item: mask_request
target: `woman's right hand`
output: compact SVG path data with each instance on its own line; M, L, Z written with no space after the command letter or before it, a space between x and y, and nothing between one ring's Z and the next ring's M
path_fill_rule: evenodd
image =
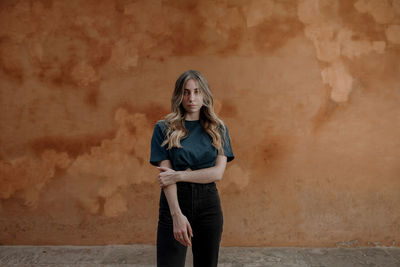
M172 215L173 221L173 227L174 235L175 239L185 246L191 246L191 239L193 236L192 229L189 222L186 217L181 213L176 214Z

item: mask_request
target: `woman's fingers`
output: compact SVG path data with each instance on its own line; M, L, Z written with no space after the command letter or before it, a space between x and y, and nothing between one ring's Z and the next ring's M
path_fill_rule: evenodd
M160 186L160 187L164 187L164 185L165 187L164 182L162 178L161 175L158 175L158 179Z
M189 238L187 234L187 232L181 233L174 234L175 239L183 245L186 246L191 246L191 243Z
M191 246L191 242L192 230L189 222L185 216L184 215L180 215L176 217L174 217L174 235L175 239L183 245L187 246Z
M193 237L193 233L190 223L188 222L187 226L189 237L192 238Z
M186 245L187 246L191 246L191 243L187 233L187 231L185 231L183 235L184 241L184 242Z
M185 245L182 241L181 235L179 234L174 234L175 239L183 245Z
M161 172L158 176L159 183L161 187L165 187L171 184L175 183L171 177L169 176L163 175Z
M161 178L159 178L159 183L161 188L162 186L162 188L167 186L168 184Z
M186 246L187 245L183 242L183 238L179 235L176 235L175 238L180 244L181 242L181 244Z
M176 173L174 170L167 168L159 167L160 172L158 176L159 178L160 186L163 187L176 183L176 176L175 178Z
M187 239L189 245L187 246L191 246L191 240L193 236L193 234L191 226L189 222L187 222L187 232L186 237L188 237L188 241Z
M157 167L157 169L161 172L163 172L171 170L170 168L164 167Z

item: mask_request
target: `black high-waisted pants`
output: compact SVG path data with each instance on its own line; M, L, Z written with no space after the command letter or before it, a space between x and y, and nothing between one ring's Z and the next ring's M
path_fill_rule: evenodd
M215 183L203 184L180 182L177 185L177 192L179 204L182 212L187 218L193 230L192 246L193 260L194 267L212 267L217 266L220 241L223 227L223 216L218 193ZM176 240L173 233L173 223L167 200L163 191L161 191L159 207L159 218L157 236L157 267L165 267L163 266L177 267L184 266L185 262L187 248Z

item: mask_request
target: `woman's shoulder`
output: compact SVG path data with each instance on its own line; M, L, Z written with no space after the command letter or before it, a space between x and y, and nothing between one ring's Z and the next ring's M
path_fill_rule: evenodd
M223 121L220 119L217 125L217 129L220 131L224 132L227 131L227 126L224 121Z
M164 130L169 127L170 122L172 114L171 112L170 114L168 114L162 119L158 121L157 121L155 126L160 128Z
M163 120L158 120L155 124L156 127L165 128L166 127L165 120L161 119Z
M157 129L159 129L163 132L165 132L167 127L165 121L166 120L160 120L156 122L155 127Z

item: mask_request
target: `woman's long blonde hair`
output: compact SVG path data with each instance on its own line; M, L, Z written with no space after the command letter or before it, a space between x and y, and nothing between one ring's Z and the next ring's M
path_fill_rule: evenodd
M164 121L167 129L166 134L166 138L161 146L168 145L166 149L170 149L174 147L180 148L181 146L180 140L188 136L188 131L185 127L185 110L182 104L184 86L187 81L191 79L197 82L200 90L203 96L203 105L200 110L200 123L204 130L211 136L213 145L217 150L219 154L223 154L223 146L226 140L225 139L226 129L222 120L218 118L214 111L214 106L213 97L207 81L201 73L195 70L188 70L179 76L175 84L175 89L171 101L171 113L164 117Z

